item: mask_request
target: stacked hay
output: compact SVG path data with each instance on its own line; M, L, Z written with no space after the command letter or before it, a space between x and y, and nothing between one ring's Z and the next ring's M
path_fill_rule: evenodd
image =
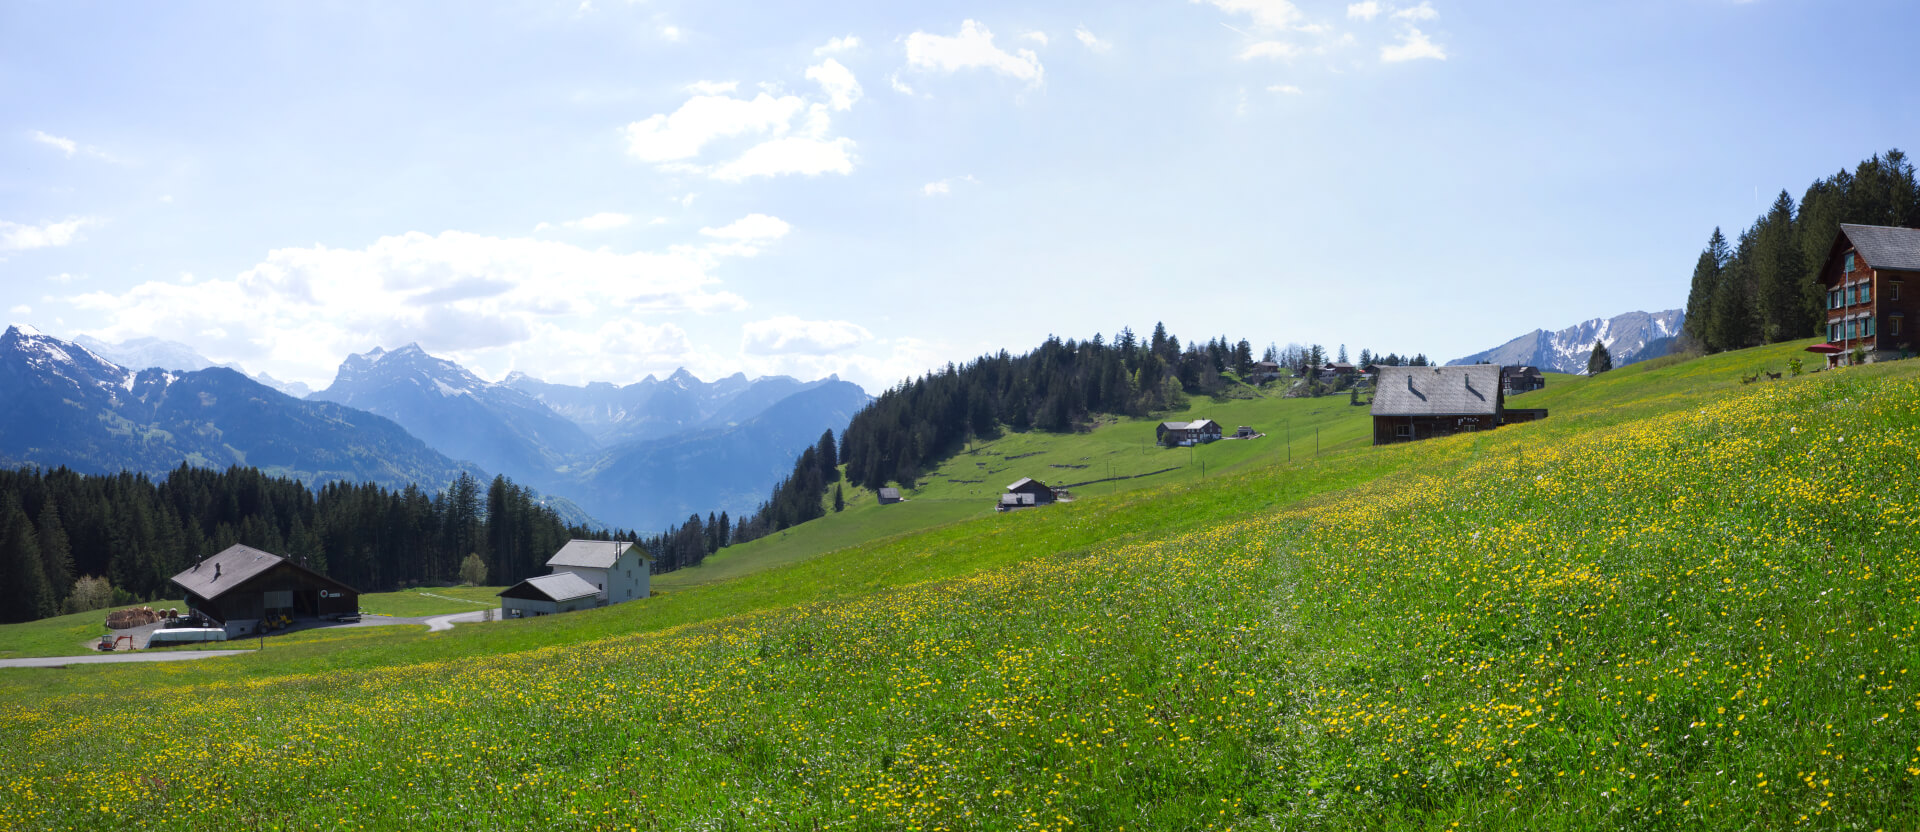
M108 614L107 619L107 626L111 629L125 629L143 626L162 620L163 614L149 607L140 607L116 611Z

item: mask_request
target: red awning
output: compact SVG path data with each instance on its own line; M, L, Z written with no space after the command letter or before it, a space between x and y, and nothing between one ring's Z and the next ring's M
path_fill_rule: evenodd
M1806 351L1825 354L1835 354L1847 351L1844 347L1838 345L1822 343L1807 346Z

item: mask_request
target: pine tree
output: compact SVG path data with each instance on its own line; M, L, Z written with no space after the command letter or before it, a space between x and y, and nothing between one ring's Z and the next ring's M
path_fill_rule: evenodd
M841 485L836 483L833 494L833 505L832 510L837 513L843 511L845 507L845 502Z
M74 582L74 567L69 539L62 525L57 501L50 496L42 508L38 520L37 539L46 580L57 596L69 589Z
M53 615L57 610L52 589L47 581L34 529L16 494L8 492L0 509L0 622L8 623L33 620Z
M1587 365L1587 372L1589 376L1597 375L1613 369L1610 354L1602 341L1596 340Z
M1684 329L1697 341L1711 349L1712 343L1708 330L1712 317L1711 304L1716 295L1723 269L1730 254L1726 240L1720 229L1716 227L1696 263L1686 307Z

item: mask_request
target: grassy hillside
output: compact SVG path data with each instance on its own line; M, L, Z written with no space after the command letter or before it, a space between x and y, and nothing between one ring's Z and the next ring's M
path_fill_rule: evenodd
M1742 388L1737 372L1792 353L1783 348L1610 374L1527 395L1556 411L1546 422L1392 448L1359 448L1046 510L985 517L891 537L622 608L436 634L335 639L195 665L18 672L0 675L0 742L21 752L0 760L0 824L10 828L242 827L1031 828L1913 828L1920 767L1916 634L1920 431L1920 362L1883 365Z
M96 652L92 645L98 641L100 636L114 633L105 626L106 616L111 611L146 606L162 609L169 608L184 609L184 602L153 601L52 617L29 622L0 625L0 659L27 657L77 655Z

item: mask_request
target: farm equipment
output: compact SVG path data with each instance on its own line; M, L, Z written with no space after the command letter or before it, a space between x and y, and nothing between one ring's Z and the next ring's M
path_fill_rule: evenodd
M131 650L135 649L133 637L129 635L121 635L116 637L112 635L103 635L96 647L99 651L106 652L117 650L121 642L125 642L125 649Z

